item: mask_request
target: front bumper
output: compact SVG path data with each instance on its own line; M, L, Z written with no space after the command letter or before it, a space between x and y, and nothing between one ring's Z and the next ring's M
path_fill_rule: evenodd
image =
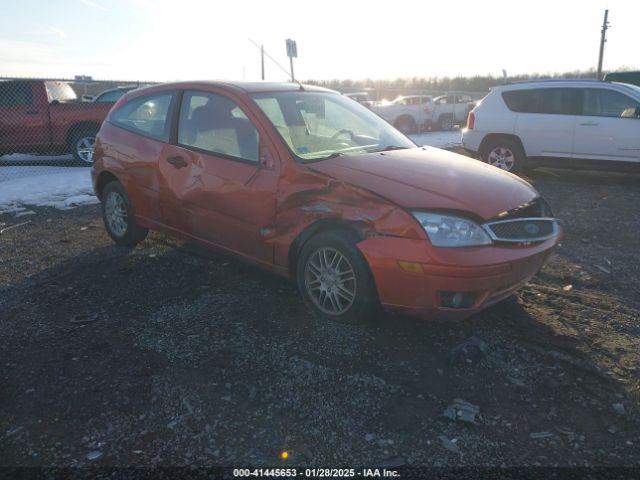
M434 248L429 246L426 240L379 236L366 239L357 245L367 260L376 284L380 301L385 310L398 311L427 319L460 319L465 318L507 297L531 279L540 269L562 236L561 230L558 236L537 244L522 246L495 245L479 247L451 248ZM443 306L441 292L464 292L474 299L468 308L450 308Z

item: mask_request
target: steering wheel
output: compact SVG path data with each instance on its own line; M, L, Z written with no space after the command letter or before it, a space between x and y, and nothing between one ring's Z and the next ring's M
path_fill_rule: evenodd
M353 140L355 136L354 132L348 129L342 129L337 132L330 138L330 142L333 143L337 143L338 138L342 135L346 135L346 134L350 136L351 140Z

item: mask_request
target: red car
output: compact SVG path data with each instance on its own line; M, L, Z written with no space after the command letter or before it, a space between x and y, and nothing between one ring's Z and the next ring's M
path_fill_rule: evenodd
M77 163L88 166L92 163L92 159L95 136L113 103L80 103L73 89L68 83L56 81L28 80L0 81L0 155L15 153L72 153Z
M362 105L331 90L293 84L195 82L167 84L129 92L114 106L98 135L92 172L95 190L102 203L106 229L117 244L132 245L144 240L149 228L160 230L245 259L281 275L294 278L307 305L321 316L346 321L366 319L381 307L430 318L463 318L504 298L526 282L539 270L561 237L561 229L544 200L527 182L509 173L456 154L429 147L420 147Z

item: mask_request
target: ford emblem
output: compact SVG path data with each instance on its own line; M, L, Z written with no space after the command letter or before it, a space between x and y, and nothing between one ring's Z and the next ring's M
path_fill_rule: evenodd
M524 225L524 228L527 233L531 235L535 235L539 233L540 232L540 228L536 224L532 223L528 223Z

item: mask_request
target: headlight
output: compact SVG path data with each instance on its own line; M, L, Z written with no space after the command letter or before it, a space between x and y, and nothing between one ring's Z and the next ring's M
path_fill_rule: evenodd
M479 225L472 221L459 217L434 213L418 212L412 212L413 215L423 227L433 245L439 247L457 247L486 245L492 243L490 238Z

